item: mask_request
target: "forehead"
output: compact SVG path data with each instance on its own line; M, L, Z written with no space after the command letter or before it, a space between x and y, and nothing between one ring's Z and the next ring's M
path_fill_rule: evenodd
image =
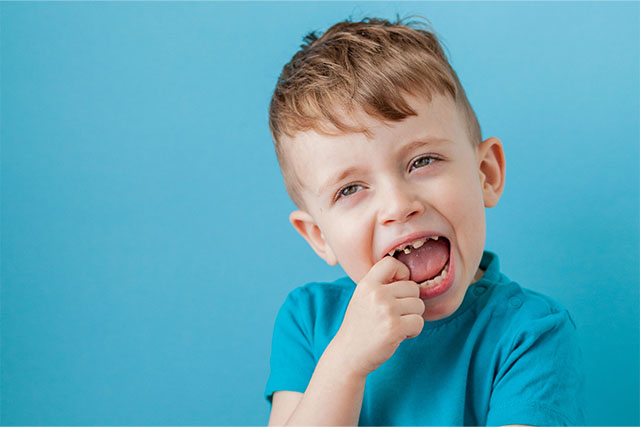
M377 162L383 162L416 141L434 142L447 140L452 145L466 144L468 148L472 146L464 126L464 122L453 100L444 96L435 96L430 102L413 98L407 98L410 105L417 114L398 122L383 122L372 117L363 112L351 115L351 120L367 129L368 133L326 134L313 130L298 132L294 137L285 139L288 160L298 180L301 190L308 195L314 195L325 178L337 170L359 166L375 167Z

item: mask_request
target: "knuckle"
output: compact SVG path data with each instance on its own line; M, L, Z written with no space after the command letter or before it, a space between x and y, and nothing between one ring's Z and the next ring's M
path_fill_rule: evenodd
M416 314L412 314L412 315L407 316L407 325L408 329L412 332L421 331L424 325L424 322L421 316Z
M420 292L418 285L415 282L407 281L405 282L404 283L404 289L407 293L408 294L412 296L417 297L419 296Z
M372 303L376 306L380 306L384 305L385 297L384 292L380 289L379 288L371 291L369 295L370 298Z
M393 313L393 311L390 305L386 304L381 304L379 307L379 313L381 317L386 319L390 321L392 317Z
M416 284L415 283L411 285L411 290L413 291L413 295L415 295L417 299L420 295L420 287ZM421 299L420 301L422 301Z
M383 325L383 329L387 337L391 338L395 337L397 329L397 323L393 317L387 317L384 322Z

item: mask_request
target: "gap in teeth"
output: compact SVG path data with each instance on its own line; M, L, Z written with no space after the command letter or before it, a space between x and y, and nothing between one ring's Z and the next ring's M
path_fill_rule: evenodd
M428 239L438 240L439 236L426 237L428 238L419 239L411 243L404 246L400 246L392 250L388 254L393 257L397 252L403 252L407 254L411 253L412 249L417 249L424 245Z

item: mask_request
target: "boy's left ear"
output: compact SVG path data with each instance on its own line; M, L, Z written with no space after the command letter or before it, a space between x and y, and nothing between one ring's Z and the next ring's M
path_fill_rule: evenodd
M503 192L505 180L505 169L506 165L505 160L502 143L498 138L490 137L481 143L477 148L477 157L479 164L479 171L484 203L485 207L494 207L498 202Z

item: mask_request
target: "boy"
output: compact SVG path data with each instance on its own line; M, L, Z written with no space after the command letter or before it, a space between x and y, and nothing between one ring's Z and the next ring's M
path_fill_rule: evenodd
M279 312L274 329L270 375L265 395L272 404L269 425L426 425L583 424L581 369L574 324L566 310L547 297L524 289L500 273L497 255L485 250L485 208L497 205L505 183L505 161L501 141L494 137L482 140L479 124L454 70L450 66L436 37L421 25L367 18L361 22L344 22L334 25L321 37L308 35L302 48L283 69L270 105L270 125L288 194L299 208L289 216L293 226L321 258L331 265L340 264L349 277L330 283L311 283L292 291Z

